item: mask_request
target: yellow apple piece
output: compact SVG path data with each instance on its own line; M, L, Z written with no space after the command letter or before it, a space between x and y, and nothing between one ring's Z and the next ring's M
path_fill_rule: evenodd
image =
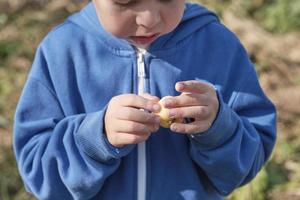
M182 119L170 118L169 115L169 109L164 107L162 103L163 100L167 98L170 98L170 96L166 96L162 98L158 103L160 104L161 108L162 109L158 112L154 114L158 115L160 118L160 126L164 127L165 128L170 128L170 125L175 122L181 123L182 121Z

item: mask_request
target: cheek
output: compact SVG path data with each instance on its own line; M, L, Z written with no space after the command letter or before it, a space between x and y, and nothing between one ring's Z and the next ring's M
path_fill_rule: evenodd
M175 29L180 22L182 18L183 12L183 8L177 8L173 9L169 9L173 11L174 12L169 12L169 11L165 13L164 12L165 29L166 32L169 32Z
M101 21L103 27L106 31L119 38L125 38L133 34L131 33L134 32L134 25L132 17L120 14L114 15L111 12L109 17L102 20Z

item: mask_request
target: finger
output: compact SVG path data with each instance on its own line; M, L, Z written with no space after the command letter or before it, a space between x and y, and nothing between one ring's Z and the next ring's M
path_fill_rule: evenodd
M115 127L115 132L123 132L131 134L147 134L152 132L156 132L159 126L157 123L157 125L153 124L145 124L132 121L122 120L118 120L116 128Z
M164 107L169 108L180 107L193 106L197 106L202 105L200 106L205 106L209 104L209 96L206 94L192 94L184 93L180 95L175 97L164 99L162 102L164 106Z
M178 92L195 93L199 93L198 94L210 92L213 90L214 90L214 88L212 84L201 81L193 80L188 80L190 81L186 81L178 82L176 83L175 88Z
M194 118L197 120L202 120L208 118L210 114L207 106L189 106L191 107L186 107L176 108L170 109L169 113L169 117L172 118Z
M208 121L195 121L195 122L187 124L179 123L173 123L170 127L170 128L173 132L185 134L192 134L201 133L206 131L210 128L211 124L210 125Z
M144 94L139 95L149 100L155 102L157 102L161 99L159 97L151 95L152 94L146 93L142 93Z
M129 144L137 144L147 140L151 134L151 133L144 134L138 133L140 134L131 134L127 133L119 132L117 137L114 140L115 143L120 144L122 144L119 146L121 146Z
M141 96L133 94L125 94L113 98L114 101L119 101L119 102L121 106L132 107L140 109L150 110L148 111L156 112L160 110L160 105Z
M160 120L160 118L156 115L153 113L146 112L142 110L129 107L124 107L118 112L116 117L121 120L135 121L136 122L150 124L159 124Z

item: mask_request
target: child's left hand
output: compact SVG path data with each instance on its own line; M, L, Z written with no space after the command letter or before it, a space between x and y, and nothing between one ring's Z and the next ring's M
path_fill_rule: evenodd
M194 80L189 81L177 82L175 88L177 91L182 93L181 95L174 97L168 98L165 100L163 102L164 107L171 109L169 113L170 118L192 118L194 122L185 124L186 123L173 123L170 128L172 131L180 133L191 134L204 132L210 128L214 121L217 115L219 108L219 102L216 91L210 84Z

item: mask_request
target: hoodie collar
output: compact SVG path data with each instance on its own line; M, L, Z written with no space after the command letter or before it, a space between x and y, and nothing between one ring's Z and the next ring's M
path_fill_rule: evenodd
M177 47L183 40L196 31L202 28L208 24L219 20L216 15L210 11L198 4L193 4L187 3L186 6L183 17L180 23L177 28L171 32L160 37L152 43L149 47L149 51L161 51L164 49L172 49ZM83 29L96 36L108 49L114 53L125 56L129 56L135 52L134 47L127 41L123 39L120 39L105 31L99 21L96 12L96 10L93 3L91 2L79 12L69 17L67 20L79 26Z

